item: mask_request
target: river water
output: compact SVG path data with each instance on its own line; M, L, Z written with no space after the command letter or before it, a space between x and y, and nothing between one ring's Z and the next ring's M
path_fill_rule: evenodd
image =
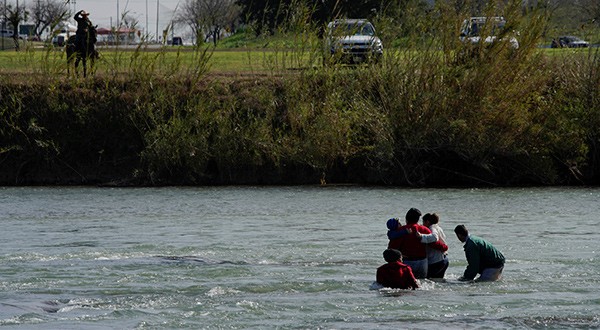
M430 189L303 186L299 187L232 187L115 189L79 187L34 187L0 188L0 327L26 329L139 329L143 328L238 329L274 328L289 329L326 329L537 328L600 328L600 228L600 188ZM377 267L384 263L381 255L387 244L385 221L391 217L403 217L410 206L439 214L448 239L451 264L445 282L424 281L417 291L370 291ZM465 224L471 232L493 243L507 258L503 280L492 283L458 283L466 264L462 246L452 231L457 224Z

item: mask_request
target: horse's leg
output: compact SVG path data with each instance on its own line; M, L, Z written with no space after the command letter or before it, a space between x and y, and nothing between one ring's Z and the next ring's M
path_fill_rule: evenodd
M78 69L81 58L77 54L75 61L75 75L78 76Z
M67 69L69 76L72 68L74 68L75 73L74 71L75 76L77 74L76 69L76 59L74 54L73 54L69 57L68 62Z
M87 59L86 57L88 56L84 56L82 59L83 69L83 77L85 78L87 75Z
M90 60L90 70L92 74L93 75L94 75L96 71L95 70L95 62L98 57L98 55L96 51L94 50L91 55Z
M66 48L66 52L67 68L67 74L70 75L70 69L71 63L70 52L68 48L68 45Z

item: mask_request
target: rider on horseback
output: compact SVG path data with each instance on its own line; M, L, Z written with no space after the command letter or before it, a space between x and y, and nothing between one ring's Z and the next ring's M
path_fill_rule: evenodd
M77 23L76 40L76 47L79 49L83 49L88 41L86 38L89 38L89 31L94 28L91 22L88 17L89 13L84 10L81 10L75 14L74 18Z
M98 53L95 49L95 44L97 41L97 33L96 26L93 26L91 22L88 18L89 14L83 10L81 10L75 14L74 18L78 24L75 36L70 36L66 47L67 59L69 64L75 61L75 66L76 70L81 60L83 62L84 74L84 78L86 75L86 63L89 58L91 61L91 67L93 67L95 60L99 58Z

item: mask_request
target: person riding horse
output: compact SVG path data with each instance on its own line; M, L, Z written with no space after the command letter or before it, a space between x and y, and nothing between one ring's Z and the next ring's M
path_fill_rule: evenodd
M87 59L91 59L91 67L93 68L95 60L99 58L98 53L95 48L95 44L97 40L97 35L96 26L93 26L88 17L90 14L82 10L75 14L74 18L78 24L75 36L70 36L66 46L67 56L67 60L70 65L74 60L76 72L80 61L83 61L84 77L87 75Z
M88 41L89 35L90 30L94 28L91 22L88 17L89 13L84 10L81 10L75 14L74 18L77 23L76 40L76 47L79 49L84 49Z

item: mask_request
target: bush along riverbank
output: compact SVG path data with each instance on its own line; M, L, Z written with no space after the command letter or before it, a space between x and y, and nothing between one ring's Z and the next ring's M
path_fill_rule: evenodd
M0 185L74 184L165 185L346 183L415 186L532 185L599 184L600 165L600 55L596 52L549 58L539 55L520 58L511 50L505 49L506 57L480 58L457 61L429 51L391 55L380 65L309 69L291 74L228 76L173 76L166 78L130 78L100 77L70 80L45 76L22 79L0 78Z

